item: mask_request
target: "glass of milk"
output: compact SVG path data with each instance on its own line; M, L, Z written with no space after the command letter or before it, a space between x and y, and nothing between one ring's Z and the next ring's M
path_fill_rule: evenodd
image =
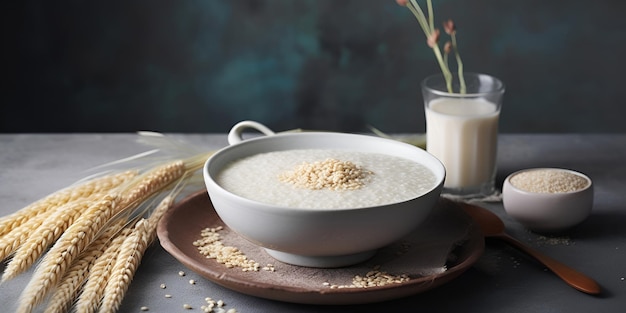
M459 92L459 82L458 77L454 77L453 84L453 92L448 92L444 77L440 74L427 77L422 83L422 90L425 106L427 151L436 157L444 164L446 171L443 194L455 197L466 198L479 198L491 196L496 192L495 185L498 122L505 88L504 84L498 79L490 75L475 73L464 73L464 79L466 83L466 89L464 93Z

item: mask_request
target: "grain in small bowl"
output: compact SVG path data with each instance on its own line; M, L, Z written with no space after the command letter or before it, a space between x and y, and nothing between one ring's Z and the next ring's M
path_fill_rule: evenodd
M587 176L579 172L567 169L555 168L531 168L512 173L505 180L503 186L503 203L505 210L509 215L529 229L541 233L553 233L562 232L584 221L591 212L593 204L593 187L592 180Z

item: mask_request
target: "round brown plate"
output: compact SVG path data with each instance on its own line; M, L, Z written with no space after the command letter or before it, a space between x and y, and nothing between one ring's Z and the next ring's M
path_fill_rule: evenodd
M190 269L219 285L249 295L280 301L308 304L358 304L385 301L419 293L442 285L457 277L474 264L482 254L484 249L484 238L475 223L452 201L441 199L427 223L429 230L407 236L406 239L379 250L373 258L365 262L347 267L327 269L300 267L279 262L269 256L264 249L247 241L225 226L216 213L206 191L204 190L193 194L179 202L164 215L158 226L158 237L164 249ZM236 247L263 267L270 264L274 271L264 270L245 272L238 268L229 268L213 259L209 259L200 253L193 242L201 237L200 233L203 228L224 226L220 234L224 245ZM437 274L424 274L423 268L417 264L424 264L424 249L432 249L430 242L435 243L441 236L437 232L456 232L454 242L446 246L441 263L445 263L446 270ZM355 275L365 276L372 268L392 275L408 275L411 279L404 282L366 288L334 288L330 286L350 286Z

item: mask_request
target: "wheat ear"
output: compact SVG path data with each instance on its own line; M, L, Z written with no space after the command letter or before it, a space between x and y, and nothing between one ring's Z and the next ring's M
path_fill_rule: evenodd
M31 217L31 219L20 225L11 230L11 231L0 238L0 260L4 260L14 253L43 222L52 212L47 212Z
M132 228L125 228L113 237L111 241L94 263L87 276L86 281L79 296L78 300L75 305L75 312L80 313L87 313L96 312L101 302L104 292L104 288L108 280L115 261L120 250L121 245L132 231Z
M50 214L45 214L47 217L36 230L30 232L24 242L15 252L14 256L8 264L2 277L2 283L15 277L21 273L29 269L32 265L62 234L75 220L81 214L83 210L87 209L93 199L88 199L82 200L77 200L67 205L61 207Z
M77 296L91 271L97 259L102 256L107 246L111 244L112 239L117 235L126 223L124 220L120 220L116 223L114 223L105 230L71 265L51 296L48 304L44 312L49 313L63 313L67 312Z
M156 207L147 220L147 240L150 245L156 238L157 234L156 230L157 230L158 223L161 218L167 210L171 207L174 202L175 197L171 195L163 198L157 207Z
M0 218L0 236L3 236L32 218L37 215L66 204L77 199L84 198L96 193L104 192L136 176L139 172L132 170L114 174L108 175L93 179L75 186L70 187L60 190L49 195L21 209L16 212Z
M111 262L116 260L118 256L117 254L121 251L120 247L125 239L130 233L131 229L124 229L124 232L117 236L106 249L103 255L96 262L93 266L90 272L86 283L75 306L75 312L80 313L89 313L96 312L103 298L104 290L111 273L111 268L115 265ZM156 238L156 228L159 220L164 213L170 208L173 203L174 197L166 196L152 212L146 223L148 245Z
M123 211L132 209L156 193L163 190L175 181L182 177L186 170L184 161L175 161L156 168L136 178L125 185L121 196L113 195L108 195L93 205L71 226L66 231L57 241L43 259L20 297L18 309L18 313L32 312L35 307L40 304L65 273L69 265L85 248L93 240L96 233L117 214Z
M19 313L31 312L47 295L65 273L68 267L72 262L87 246L95 237L98 233L111 219L114 215L116 208L117 195L106 195L104 198L96 202L87 209L74 224L69 227L46 254L36 269L30 281L20 297L18 309Z
M120 201L120 207L132 207L137 205L157 192L161 191L175 181L182 178L186 170L185 164L181 159L167 164L157 167L150 171L139 176L128 185L122 193Z
M116 259L109 279L104 290L104 297L98 312L103 313L112 313L118 310L121 303L145 251L148 245L147 236L148 235L147 222L144 218L138 221L130 235L125 239L120 248L120 251Z

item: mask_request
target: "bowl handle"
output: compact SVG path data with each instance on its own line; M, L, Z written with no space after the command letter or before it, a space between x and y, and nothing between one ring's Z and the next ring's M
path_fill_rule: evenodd
M241 121L232 127L228 135L228 144L233 145L239 143L243 141L242 134L245 129L251 128L256 130L264 134L269 136L271 135L275 135L275 132L274 132L263 124L253 121Z

